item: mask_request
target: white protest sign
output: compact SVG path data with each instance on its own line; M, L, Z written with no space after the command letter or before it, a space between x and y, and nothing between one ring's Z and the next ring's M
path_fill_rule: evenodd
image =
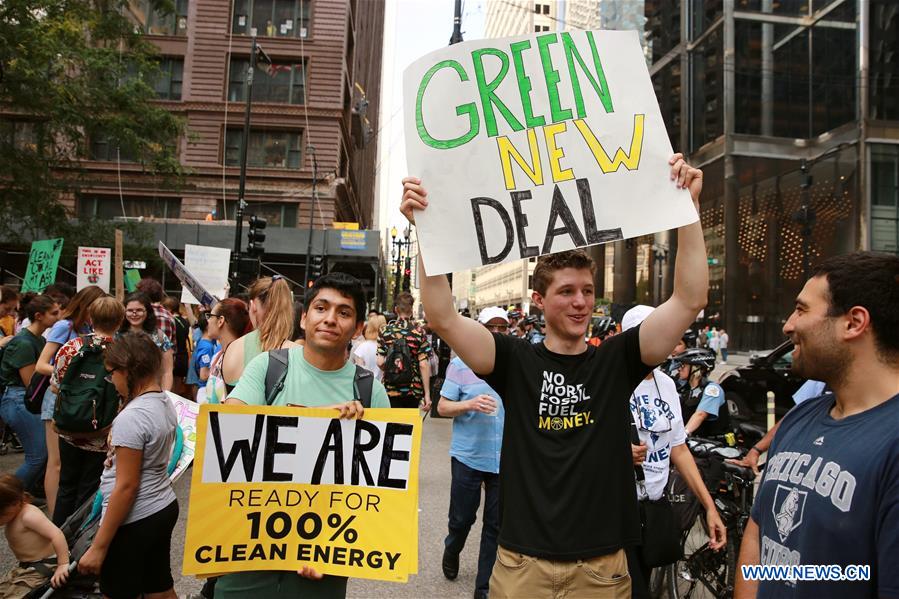
M181 262L167 247L162 241L158 241L158 252L163 261L172 271L186 289L189 289L192 295L199 298L199 303L211 309L218 303L219 299L215 296L208 292L195 276L189 271L185 267Z
M636 31L571 31L460 43L432 53L410 65L404 73L405 131L409 173L422 179L430 205L415 217L426 271L433 275L643 235L686 225L698 219L689 195L669 180L671 148Z
M110 273L112 269L112 256L110 248L87 247L79 247L77 258L77 291L92 285L100 287L104 292L109 293Z
M178 426L182 429L182 437L181 452L174 470L170 475L172 482L177 481L191 464L194 458L197 436L197 418L199 411L199 404L169 391L164 391L176 411Z
M219 298L227 297L228 273L230 258L230 249L186 244L184 267L191 272L202 285L210 293ZM200 303L185 286L182 290L182 303L195 304Z

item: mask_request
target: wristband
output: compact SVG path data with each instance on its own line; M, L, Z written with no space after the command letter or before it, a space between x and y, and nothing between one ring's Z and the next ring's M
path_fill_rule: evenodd
M760 456L762 452L763 453L757 446L758 445L755 445L751 447L749 451L753 451L754 449Z

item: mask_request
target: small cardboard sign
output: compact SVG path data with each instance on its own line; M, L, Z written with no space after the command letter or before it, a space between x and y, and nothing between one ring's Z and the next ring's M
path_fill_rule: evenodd
M76 286L79 291L84 288L92 285L100 287L104 292L109 293L112 264L112 252L110 248L85 247L79 247L77 258L77 282Z

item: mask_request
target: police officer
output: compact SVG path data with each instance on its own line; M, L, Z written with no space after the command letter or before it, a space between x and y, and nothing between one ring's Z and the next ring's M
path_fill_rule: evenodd
M726 406L724 390L719 385L708 378L716 363L716 355L714 351L706 348L691 348L677 354L672 359L679 364L677 375L677 383L681 398L683 416L687 423L685 427L687 434L703 437L723 435L730 431L729 411Z
M536 344L542 342L546 336L541 331L539 316L531 315L524 319L526 327L525 339L531 343Z
M691 329L685 331L681 340L674 349L671 355L660 367L663 372L678 382L678 387L680 391L680 384L678 372L680 368L680 364L673 358L689 348L695 347L697 342L697 333Z

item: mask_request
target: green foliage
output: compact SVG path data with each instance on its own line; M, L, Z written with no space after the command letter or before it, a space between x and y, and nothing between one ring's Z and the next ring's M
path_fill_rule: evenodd
M1 0L0 13L0 113L0 163L0 238L13 243L26 241L39 234L48 237L77 235L78 243L65 246L86 245L89 238L107 239L113 230L112 224L71 222L59 200L72 196L89 184L90 173L83 168L81 160L89 157L91 136L102 135L124 155L132 156L145 172L157 175L161 186L178 186L181 172L176 150L177 140L186 130L183 121L153 102L155 98L152 82L160 75L156 51L129 17L128 1L117 0ZM157 0L156 9L172 12L172 2Z

